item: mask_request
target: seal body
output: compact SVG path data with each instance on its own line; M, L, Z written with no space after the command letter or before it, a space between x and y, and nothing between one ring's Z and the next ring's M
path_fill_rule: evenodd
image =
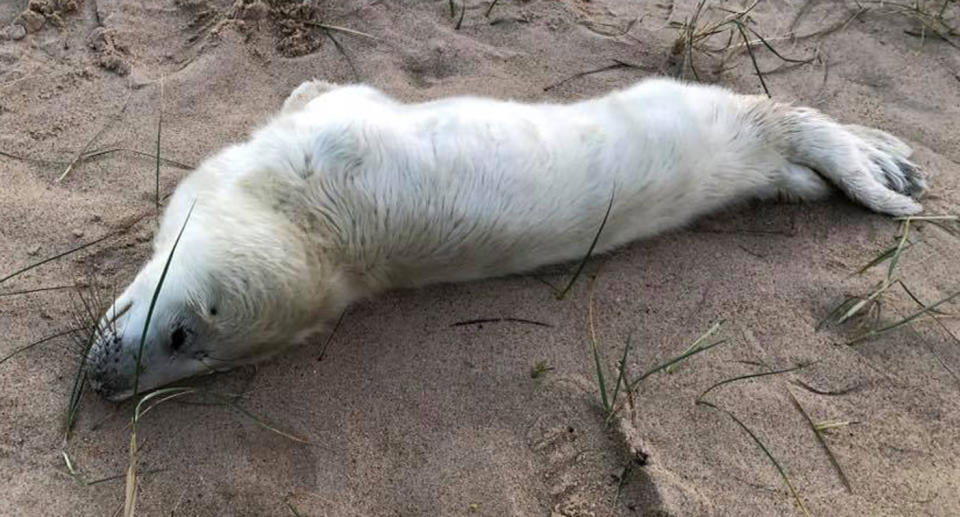
M104 317L102 334L89 355L91 382L104 396L117 399L189 376L263 359L317 331L354 301L387 289L506 275L583 257L610 209L594 252L601 253L628 242L685 225L699 216L750 198L820 199L836 189L875 211L895 215L917 214L924 185L906 144L882 131L836 122L814 110L783 105L762 97L738 95L722 88L657 79L574 104L526 104L465 96L416 104L403 104L366 85L337 86L319 81L305 82L288 97L280 114L246 141L210 158L179 185L166 210L154 244L154 255ZM142 373L135 376L138 355Z

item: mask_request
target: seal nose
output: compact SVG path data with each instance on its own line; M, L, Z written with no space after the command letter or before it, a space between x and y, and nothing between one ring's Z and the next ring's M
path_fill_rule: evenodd
M117 394L129 389L128 382L129 361L123 349L121 336L113 332L105 331L90 349L87 360L87 378L89 383L98 394L109 399L115 398Z

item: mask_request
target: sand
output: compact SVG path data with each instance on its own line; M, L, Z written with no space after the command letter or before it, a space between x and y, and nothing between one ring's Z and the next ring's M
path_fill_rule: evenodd
M228 407L169 402L151 411L141 423L139 515L449 516L802 515L779 472L750 435L723 411L694 403L701 392L722 379L807 364L794 372L730 383L710 392L706 399L737 417L778 460L811 515L960 515L960 341L960 324L955 318L926 319L848 347L857 326L815 328L845 294L864 293L885 276L885 264L857 277L851 274L893 243L899 224L838 198L812 205L749 204L589 262L586 273L563 301L530 276L390 293L351 308L323 356L324 336L261 366L199 380L204 389L245 393L238 403L268 423L310 441L305 445L266 430ZM264 122L298 82L315 77L338 82L365 81L407 101L464 93L530 100L572 101L684 67L671 23L687 20L696 2L500 0L486 17L490 2L468 0L459 29L447 2L344 1L272 6L226 0L37 0L0 3L0 272L0 276L108 234L114 238L2 282L0 293L78 283L111 291L129 281L148 254L154 223L154 161L122 151L75 163L63 181L56 181L79 152L120 147L153 154L162 103L162 156L190 167ZM753 48L773 98L815 106L843 121L884 128L911 143L930 180L927 213L955 213L960 196L960 51L902 14L875 8L852 19L853 2L767 0L755 7L752 25L786 57L818 60L786 65L761 46ZM73 435L65 442L61 424L77 361L68 339L60 337L0 363L0 515L113 515L123 505L123 480L83 483L125 473L131 404L113 405L87 393ZM628 406L606 424L597 386L587 324L591 285L597 342L610 385L626 338L631 335L630 378L683 351L712 324L725 321L714 338L728 341L642 382ZM926 304L960 290L960 240L928 223L910 234L916 243L901 259L898 274ZM67 289L0 297L0 355L72 326L76 293ZM694 53L699 79L758 94L763 90L742 47L723 62ZM918 307L898 286L885 296L880 322L894 322ZM848 491L791 394L815 421L852 422L820 434L851 483ZM160 191L167 194L188 171L168 161L160 169ZM504 322L451 326L478 318L526 318L549 326ZM304 24L307 19L364 32L376 39L334 30ZM786 35L810 35L830 26L837 30L792 41ZM701 19L716 21L727 14L712 8ZM722 47L725 34L707 42Z

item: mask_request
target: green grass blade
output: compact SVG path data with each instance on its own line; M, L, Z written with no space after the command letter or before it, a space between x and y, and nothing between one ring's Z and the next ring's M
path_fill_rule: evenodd
M853 275L861 275L870 269L891 258L897 251L899 249L901 253L912 247L915 244L912 242L908 242L902 246L898 244L891 247L886 250L868 263L857 270Z
M704 333L700 336L686 349L684 353L689 352L697 348L708 338L714 335L721 327L725 322L725 320L720 320ZM675 369L676 365L672 365L664 368L664 373L671 373Z
M592 340L592 347L597 377L601 399L605 413L610 413L611 407L607 394L604 375L599 351L596 342Z
M289 501L285 501L285 504L290 513L295 517L301 517L301 515L297 510Z
M296 442L306 444L310 444L311 442L307 440L280 429L270 424L239 405L232 400L226 400L225 403L244 416L254 421L259 426L267 430Z
M96 331L92 331L88 337L81 355L81 360L77 368L71 388L71 393L68 402L67 411L65 416L64 427L65 439L69 440L71 432L75 424L77 416L79 412L80 403L86 386L86 376L87 356L96 336Z
M903 229L901 237L891 257L887 275L888 280L892 278L895 270L899 261L900 256L904 249L904 246L907 241L910 225L910 219L902 221Z
M630 347L632 335L628 335L626 340L623 354L619 364L619 372L613 393L611 399L611 404L616 404L617 398L621 387L624 383L624 379L626 367L626 362Z
M781 464L766 446L753 431L731 412L726 410L706 401L698 400L697 404L706 406L727 414L739 426L749 435L775 467L784 481L791 493L797 505L805 516L810 517L810 515L791 480Z
M557 295L557 299L563 299L573 286L585 267L597 244L611 212L615 196L615 189L611 193L611 197L600 225L588 250L579 264L573 276L565 288Z
M737 381L780 374L792 372L806 367L814 363L808 363L789 368L774 370L743 375L723 380L712 385L701 393L696 400L698 402L702 401L707 394L717 388Z
M847 343L849 346L880 334L896 329L909 323L920 317L932 312L940 306L953 300L960 296L960 290L935 303L927 306L920 310L915 312L899 321L877 329L871 330L855 338Z
M155 289L149 306L136 357L136 364L134 376L133 394L134 398L138 393L139 383L139 379L142 363L142 354L151 321L156 304L174 254L188 222L196 205L196 200L190 208L169 253L157 285Z
M630 384L629 388L632 390L647 377L670 366L693 356L711 349L728 341L724 339L684 353L652 368L644 373Z

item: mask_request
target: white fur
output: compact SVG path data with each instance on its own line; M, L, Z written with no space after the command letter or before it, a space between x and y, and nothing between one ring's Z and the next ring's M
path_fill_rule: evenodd
M155 256L116 304L131 307L110 339L121 342L129 361L131 344L139 339L150 298L190 207L196 205L173 258L155 313L160 315L144 353L146 388L203 371L260 359L313 331L357 299L385 289L475 279L524 271L584 256L613 197L612 208L595 251L600 253L640 238L676 228L731 203L751 198L819 199L831 192L830 182L853 199L877 211L897 215L914 214L922 208L910 196L924 189L907 145L882 131L838 124L820 113L714 87L659 79L574 104L527 104L468 97L405 105L368 86L337 86L318 81L304 83L289 96L280 114L245 143L228 148L202 165L179 186L166 212L155 243ZM168 359L170 329L185 320L196 327L190 353L207 355L185 365ZM107 395L121 396L125 368L93 378ZM95 349L94 365L113 356ZM208 314L213 305L219 306L218 316Z

